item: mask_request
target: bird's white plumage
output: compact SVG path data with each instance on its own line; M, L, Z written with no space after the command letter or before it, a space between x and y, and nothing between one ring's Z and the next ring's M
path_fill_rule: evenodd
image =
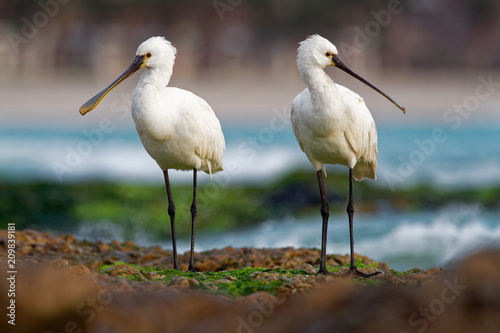
M142 75L133 94L132 111L133 118L142 143L146 150L162 169L191 170L195 168L211 174L222 170L223 164L222 153L226 146L220 124L215 114L206 101L191 92L178 88L166 87L171 77L175 58L176 50L171 44L162 37L152 37L138 46L137 55L152 54L145 64L146 70Z
M210 174L221 171L223 167L222 153L225 148L225 142L219 121L206 101L192 93L181 89L167 87L171 77L175 60L176 50L173 45L162 37L151 37L139 46L134 60L127 70L107 87L84 104L79 111L83 115L93 110L108 93L121 82L141 68L146 68L135 89L132 104L132 113L136 128L142 143L146 150L157 163L163 171L169 204L168 211L171 223L174 269L179 269L176 246L175 233L175 207L171 192L168 174L168 169L187 170L193 170L193 201L191 207L191 247L188 271L194 272L194 240L197 209L196 193L197 189L197 172L200 170Z
M374 120L361 97L345 87L334 83L330 77L323 71L325 67L331 65L331 59L324 55L329 53L337 56L337 49L329 41L318 35L313 35L301 43L298 49L297 64L301 76L306 84L307 88L294 98L292 105L291 119L294 132L300 146L314 167L319 170L326 164L341 164L353 169L353 177L360 182L363 178L375 179L377 159L377 134Z

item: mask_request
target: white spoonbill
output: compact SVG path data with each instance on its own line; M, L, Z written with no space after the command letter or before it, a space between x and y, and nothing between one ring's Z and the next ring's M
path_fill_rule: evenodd
M137 50L135 59L127 70L106 88L91 99L80 108L80 113L83 115L95 108L106 94L121 82L144 66L145 70L141 76L133 94L132 109L132 114L139 136L144 147L149 154L157 163L163 171L169 204L168 208L171 224L174 269L179 269L176 246L175 229L175 209L169 182L168 169L185 170L193 170L193 199L190 211L192 217L191 244L189 266L188 271L195 271L194 260L194 249L195 227L197 208L196 192L197 188L197 171L201 170L211 175L216 172L221 171L223 167L223 151L225 147L225 142L219 121L211 108L205 100L190 92L179 88L167 87L172 74L177 49L163 37L151 37L140 45Z
M358 276L366 277L379 273L365 274L356 269L354 261L353 221L354 204L352 193L352 177L361 182L364 178L375 179L377 156L377 135L375 123L361 96L342 86L334 83L330 77L323 71L326 66L334 66L351 75L383 95L404 112L406 110L377 88L353 72L344 64L340 61L336 47L326 39L318 35L313 35L299 43L297 62L297 66L301 76L307 88L294 98L292 104L291 119L294 132L300 147L316 170L321 200L322 232L321 256L319 273L325 274L329 272L326 267L326 244L329 209L324 186L323 176L321 170L325 168L325 164L340 164L349 167L349 198L347 210L349 220L351 257L349 275L353 277Z

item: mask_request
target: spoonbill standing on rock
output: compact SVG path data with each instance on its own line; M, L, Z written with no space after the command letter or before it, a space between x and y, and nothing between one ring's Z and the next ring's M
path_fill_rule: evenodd
M189 266L188 271L195 271L194 256L195 225L197 212L197 201L196 197L197 183L197 171L201 170L209 174L221 171L223 167L222 155L225 148L225 142L219 121L211 108L206 101L191 92L177 88L167 87L172 74L177 49L163 37L151 37L140 45L137 50L135 59L127 70L106 88L91 99L80 108L80 113L84 115L95 108L108 92L139 69L145 67L145 71L141 76L133 94L132 109L132 114L139 136L144 147L149 154L157 163L163 171L169 204L168 208L171 224L174 269L179 269L176 246L175 229L175 208L169 182L168 169L185 170L193 170L193 199L190 211L192 219L191 244Z
M334 66L346 72L383 95L405 113L405 110L387 95L352 71L340 61L336 47L326 39L318 35L313 35L299 43L297 62L297 66L301 76L307 88L294 98L292 105L291 117L293 130L300 147L315 168L319 185L321 201L322 229L322 236L321 253L319 273L327 274L326 259L326 245L329 210L321 168L325 171L325 164L340 164L349 167L349 198L347 209L349 221L351 258L350 262L349 277L366 277L381 273L366 274L357 270L354 260L353 221L354 204L352 193L352 177L361 182L364 178L375 179L377 156L377 135L375 123L362 98L350 90L333 82L331 78L323 71L326 66Z

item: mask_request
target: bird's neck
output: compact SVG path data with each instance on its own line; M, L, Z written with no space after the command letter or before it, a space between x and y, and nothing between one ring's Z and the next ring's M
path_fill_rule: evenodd
M306 71L300 71L300 74L310 92L313 104L314 105L321 106L328 105L334 103L338 100L338 90L336 85L333 81L325 72L323 68L317 67L313 67L315 68L310 68Z
M155 89L160 91L167 86L170 80L172 73L172 69L167 68L163 67L161 68L147 69L141 76L139 81L137 87L142 87L142 89Z
M140 107L141 110L147 111L147 108L143 107L145 105L152 105L161 98L162 93L169 82L172 74L172 70L167 70L164 68L150 69L148 68L141 76L139 81L134 92L133 103Z

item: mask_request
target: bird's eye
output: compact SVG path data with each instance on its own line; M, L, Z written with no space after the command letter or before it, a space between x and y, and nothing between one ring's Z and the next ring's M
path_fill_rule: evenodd
M330 57L332 54L330 52L326 52L325 55L326 57Z
M146 55L146 58L151 58L152 55L149 51Z

